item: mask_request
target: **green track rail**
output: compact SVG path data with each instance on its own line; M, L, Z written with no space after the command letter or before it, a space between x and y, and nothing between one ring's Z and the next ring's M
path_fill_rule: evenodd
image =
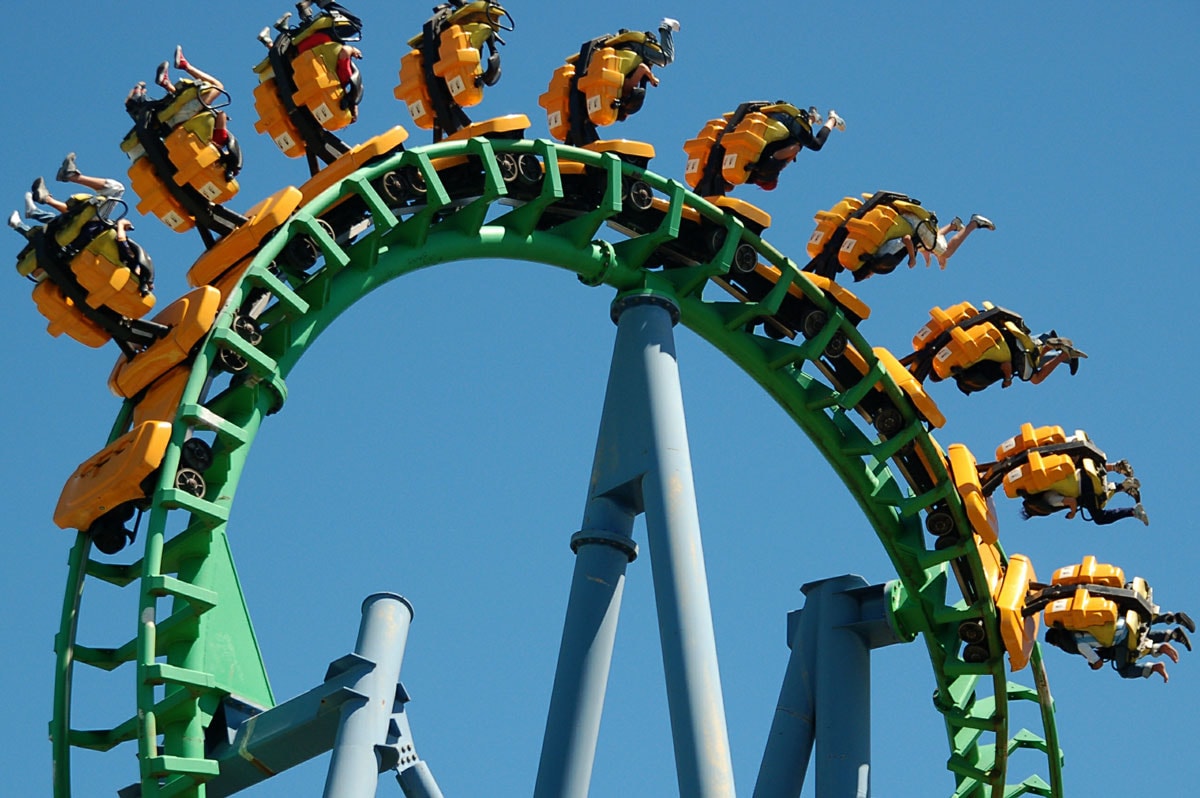
M764 388L803 430L853 494L895 567L898 579L891 583L893 618L902 635L924 639L936 684L933 704L944 717L955 798L1014 798L1021 795L1062 796L1062 758L1040 648L1031 657L1032 686L1010 681L990 595L970 604L954 597L951 560L978 585L986 584L977 551L970 542L938 552L928 546L920 511L946 500L961 530L970 526L934 443L859 331L802 275L796 263L743 228L742 223L675 182L603 155L546 142L473 139L409 149L344 178L304 207L260 250L195 358L143 533L144 555L132 564L112 564L92 559L90 538L80 533L71 552L61 626L56 642L57 667L54 714L51 723L56 797L71 795L71 748L106 749L136 741L143 796L204 796L203 783L217 773L218 762L204 758L203 732L224 696L266 707L275 705L230 552L225 528L243 467L262 420L286 401L286 378L311 343L345 310L377 287L420 268L461 260L500 259L540 262L575 272L586 285L669 296L680 306L682 323L723 352ZM110 670L130 661L136 665L136 713L112 728L82 731L71 725L72 676L76 663ZM114 648L93 648L76 643L80 602L88 579L133 587L140 595L137 637ZM715 301L701 297L709 281L726 273L739 239L750 242L785 278L759 302ZM666 271L646 267L653 250L677 236L685 205L731 232L713 262ZM829 324L812 340L792 344L745 332L748 321L777 311L791 282L828 313ZM641 236L597 235L621 210L621 174L639 176L670 203L659 228ZM564 197L560 159L606 170L606 192L597 206L546 230L537 228L545 209ZM839 328L872 366L861 383L836 391L811 366ZM189 428L214 434L214 465L206 471L207 500L174 489L172 481ZM546 173L538 196L521 205L497 204L507 193L494 155L505 151L537 155ZM852 409L879 379L908 421L904 432L880 442ZM433 158L472 155L483 165L485 188L481 196L454 205L433 164ZM419 209L390 209L371 182L401 165L419 169L428 185L426 203ZM327 235L317 218L351 193L360 196L370 211L371 227L343 247ZM280 277L268 269L290 237L312 235L323 253L322 263L306 279ZM887 466L890 458L911 442L934 464L937 489L917 495ZM264 338L253 347L231 329L233 310L253 289L266 289L274 299L260 318ZM991 656L986 663L966 663L959 654L958 624L973 617L985 621ZM241 353L250 366L212 396L210 373L221 347ZM1009 728L1010 708L1022 700L1038 705L1041 731ZM127 401L114 425L110 441L126 430L132 407ZM1021 777L1011 782L1019 750L1036 752L1019 758Z

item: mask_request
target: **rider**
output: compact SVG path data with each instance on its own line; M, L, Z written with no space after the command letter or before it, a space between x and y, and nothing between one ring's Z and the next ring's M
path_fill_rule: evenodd
M1083 656L1094 671L1102 668L1105 662L1111 662L1114 669L1124 678L1149 678L1151 674L1159 674L1165 683L1169 679L1165 665L1161 662L1139 664L1138 660L1145 656L1154 657L1166 656L1174 663L1179 661L1179 655L1171 641L1181 642L1188 651L1193 650L1186 630L1195 632L1195 624L1186 613L1155 614L1150 623L1181 623L1171 630L1151 630L1148 623L1139 628L1136 644L1131 651L1129 644L1129 627L1124 617L1118 617L1113 630L1112 643L1106 645L1089 631L1065 628L1061 623L1046 627L1045 642L1069 653Z
M703 196L722 196L734 187L724 178L723 173L726 150L722 142L725 136L736 131L748 115L756 113L766 118L766 126L762 136L765 145L754 162L746 167L748 172L746 181L770 191L776 187L779 174L805 148L819 152L833 129L845 130L844 120L833 110L829 111L828 119L823 121L815 106L803 111L781 99L773 103L758 101L742 103L727 119L708 152L695 190ZM814 135L813 127L820 126Z
M950 376L965 395L979 391L997 382L1004 388L1010 387L1014 378L1040 385L1060 364L1069 363L1071 375L1077 372L1080 358L1087 358L1086 354L1076 349L1070 339L1060 338L1055 331L1037 336L1032 336L1022 317L1010 311L984 303L985 311L967 317L935 336L901 361L921 382L928 377L936 382ZM955 350L947 348L953 343L952 330L974 330L981 325L986 325L986 331L996 342L964 363L954 360Z
M1105 473L1121 473L1126 478L1118 483L1110 482L1085 467L1085 463L1077 461L1074 473L1048 490L1024 496L1021 511L1022 518L1027 520L1032 517L1049 515L1067 509L1067 518L1074 518L1082 509L1096 525L1107 525L1124 518L1133 517L1148 525L1148 516L1140 501L1140 484L1127 461L1123 460L1116 463L1105 463ZM1115 495L1122 492L1131 496L1137 503L1134 507L1108 509L1104 506Z
M855 282L865 279L875 273L882 274L890 273L906 258L909 269L915 267L918 249L923 253L927 268L931 263L932 258L936 257L940 268L944 270L949 259L976 229L995 230L995 224L988 218L975 213L966 224L957 216L948 224L934 230L927 220L913 213L904 212L899 215L914 230L917 238L914 242L913 234L906 234L886 240L870 259L870 268L863 268L854 272Z

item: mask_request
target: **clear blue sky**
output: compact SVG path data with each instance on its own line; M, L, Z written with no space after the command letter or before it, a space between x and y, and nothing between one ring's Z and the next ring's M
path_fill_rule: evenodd
M911 193L945 218L984 212L999 228L969 240L946 271L906 270L861 285L874 314L862 329L870 341L903 354L930 306L989 299L1023 313L1035 331L1054 327L1091 355L1078 374L962 398L950 384L930 388L949 420L938 440L967 443L982 459L1024 421L1086 429L1109 454L1135 463L1152 526L1126 521L1105 528L1057 517L1021 523L1014 502L1000 504L1005 547L1031 556L1040 576L1090 553L1149 579L1160 605L1199 612L1191 499L1195 436L1193 215L1198 162L1197 7L1186 3L823 4L635 3L564 4L541 1L512 5L517 25L504 52L504 76L472 116L528 113L534 136L547 135L537 100L556 65L584 39L622 27L651 29L664 14L681 19L677 58L638 114L612 134L653 142L658 173L682 178L683 144L711 117L757 97L837 109L849 125L819 153L803 153L773 192L737 191L775 217L766 239L800 259L816 212L846 195L883 188ZM532 789L572 563L567 541L580 522L614 330L608 319L609 290L585 288L567 273L530 264L470 262L441 267L386 285L339 321L290 376L288 407L263 425L240 490L229 534L276 695L283 700L316 685L329 662L352 648L361 598L377 589L403 592L417 608L403 671L417 746L449 795L527 795ZM768 397L705 343L680 328L678 346L736 777L749 796L786 659L785 613L801 605L800 584L850 571L877 583L895 577L873 534L821 458ZM253 36L291 6L264 0L103 4L53 1L24 5L0 55L6 120L0 181L13 208L36 174L52 176L65 152L75 150L85 173L123 175L124 93L182 42L192 62L221 76L233 92L232 126L247 153L238 210L306 174L253 131L252 68L264 52ZM53 527L50 517L65 477L102 446L119 404L104 385L117 352L49 338L22 281L10 271L0 307L5 455L0 461L7 531L0 576L1 675L8 699L0 762L8 795L49 794L52 651L72 534ZM1172 682L1124 681L1055 650L1047 652L1071 794L1190 793L1200 651L1171 668ZM630 567L592 794L672 795L676 790L647 558ZM873 794L881 798L950 794L946 744L923 645L876 652ZM360 141L406 119L392 93L405 40L419 30L427 3L348 2L365 21L365 104L348 140ZM135 707L131 667L109 674L79 673L77 726L104 726L124 720ZM139 217L135 237L156 259L160 300L178 296L201 241ZM89 585L79 641L112 646L134 634L136 595ZM105 755L75 754L75 795L109 795L138 776L132 746ZM314 795L326 768L323 759L258 789L258 796Z

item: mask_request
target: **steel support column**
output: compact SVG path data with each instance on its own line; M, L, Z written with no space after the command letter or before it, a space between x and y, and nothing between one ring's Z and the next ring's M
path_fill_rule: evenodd
M412 616L412 607L402 596L389 593L378 593L367 597L362 606L362 619L354 653L375 664L352 687L361 698L346 703L342 708L340 723L333 748L323 798L374 798L381 769L376 747L387 743L401 666Z

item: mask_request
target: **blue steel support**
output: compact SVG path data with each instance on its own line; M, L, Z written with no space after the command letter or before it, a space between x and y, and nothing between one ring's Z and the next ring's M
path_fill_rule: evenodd
M804 585L805 608L789 614L789 644L792 650L756 785L754 798L796 798L800 795L815 739L817 752L816 798L866 798L869 794L870 754L870 650L902 641L888 619L886 596L888 588L882 585L870 586L859 576L847 575Z
M582 797L587 795L626 566L638 553L630 536L636 514L646 512L680 793L699 798L734 796L732 770L701 545L672 329L679 312L673 303L651 294L619 298L612 309L618 327L582 530L571 539L577 557L534 798Z
M333 748L323 798L374 798L382 763L375 748L384 746L388 740L400 671L412 615L412 607L402 596L388 593L370 595L363 603L363 616L354 653L376 665L352 686L360 699L342 706L339 728Z

